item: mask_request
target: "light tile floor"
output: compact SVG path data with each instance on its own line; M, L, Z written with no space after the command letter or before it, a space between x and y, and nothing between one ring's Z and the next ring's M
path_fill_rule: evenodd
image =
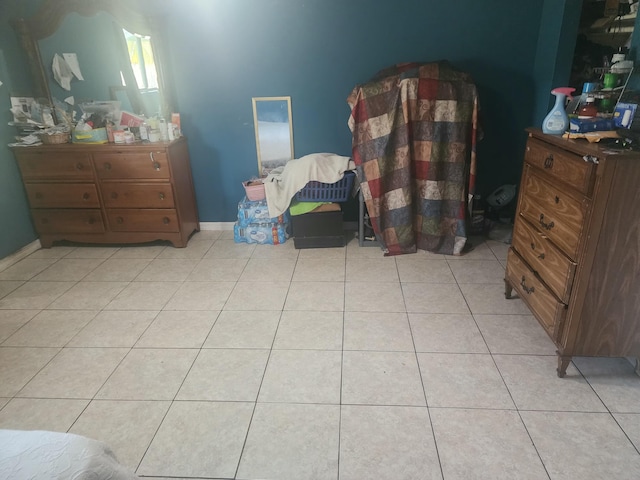
M386 259L377 248L360 248L354 240L345 248L294 250L292 241L280 246L234 244L230 232L199 232L184 250L160 245L115 248L62 246L39 251L0 273L0 428L52 430L86 435L108 443L122 462L147 478L400 480L405 479L639 479L640 475L640 381L627 359L576 358L564 379L557 379L554 345L519 299L504 300L502 282L507 245L474 239L475 249L461 258L424 253Z

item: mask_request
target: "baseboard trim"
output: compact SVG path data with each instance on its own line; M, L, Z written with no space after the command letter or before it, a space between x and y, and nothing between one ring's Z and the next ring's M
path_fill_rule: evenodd
M4 258L0 259L0 271L2 271L21 260L25 258L32 253L40 249L41 248L41 244L39 239L38 239L25 246L13 253Z
M200 229L203 231L210 231L217 230L228 231L233 230L234 222L200 222Z

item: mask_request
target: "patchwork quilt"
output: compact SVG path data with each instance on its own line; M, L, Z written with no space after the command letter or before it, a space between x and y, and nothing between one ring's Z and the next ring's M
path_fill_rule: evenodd
M475 187L476 159L475 151L478 128L478 97L476 87L469 74L455 69L448 62L398 65L381 71L369 82L356 86L347 99L352 111L348 123L353 135L352 157L356 165L364 199L371 219L372 226L387 255L413 253L420 249L442 254L460 255L466 242L466 204Z

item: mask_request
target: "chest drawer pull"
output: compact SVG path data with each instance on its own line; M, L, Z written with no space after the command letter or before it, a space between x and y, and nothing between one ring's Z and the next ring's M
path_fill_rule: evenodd
M35 198L37 199L41 199L43 198L43 194L39 192L36 192L35 194Z
M82 195L82 199L84 200L88 200L90 198L90 194L86 192Z
M113 199L117 199L118 197L118 193L116 192L112 192L111 194L111 198Z
M163 220L163 222L165 225L170 223L170 219L168 217L164 217Z
M123 224L124 222L124 221L123 217L119 217L121 216L117 217L116 222L119 224Z
M524 293L530 294L535 292L535 287L527 287L525 283L525 276L522 276L520 284L523 289L526 292Z
M82 163L77 163L76 165L76 169L79 170L83 170L84 166Z
M544 163L544 168L547 169L552 169L554 160L553 154L550 154L545 158Z
M109 162L105 162L103 165L105 170L111 170L112 166L111 165Z
M92 217L90 217L87 222L89 225L93 225L95 223L95 219Z
M153 162L153 168L157 171L161 170L160 169L160 163L156 162Z
M553 221L552 221L549 223L548 224L544 222L544 214L540 214L539 221L540 225L545 229L547 230L551 230L555 225Z
M165 197L164 193L159 193L159 198L160 200L164 200L165 198Z

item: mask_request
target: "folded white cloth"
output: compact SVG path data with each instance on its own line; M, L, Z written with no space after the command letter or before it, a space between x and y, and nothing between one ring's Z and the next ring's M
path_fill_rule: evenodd
M4 480L41 479L56 480L80 479L103 480L134 480L139 478L133 471L118 463L113 453L106 444L89 438L73 434L43 431L0 430L0 477Z
M355 165L348 157L327 153L316 153L289 161L285 166L274 170L264 180L266 198L268 205L270 218L277 217L286 211L290 204L291 200L299 190L303 188L309 181L318 181L324 183L334 183L342 179L345 171L354 169Z

